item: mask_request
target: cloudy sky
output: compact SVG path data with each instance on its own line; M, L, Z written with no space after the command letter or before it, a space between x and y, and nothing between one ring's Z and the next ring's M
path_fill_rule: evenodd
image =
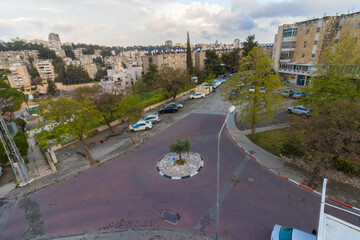
M244 41L248 35L255 34L258 41L262 43L272 42L278 26L285 23L293 23L326 15L333 15L360 11L360 0L221 0L85 0L0 0L1 7L0 22L0 40L7 41L11 38L40 39L46 40L50 31L60 34L61 42L88 43L111 46L154 45L164 44L165 40L171 40L175 43L180 42L185 44L188 29L192 43L208 43L217 41L230 44L236 37Z

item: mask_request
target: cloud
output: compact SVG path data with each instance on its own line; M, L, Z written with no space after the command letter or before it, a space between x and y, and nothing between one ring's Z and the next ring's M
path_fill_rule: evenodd
M325 11L329 15L334 15L338 12L343 14L354 5L358 7L357 0L344 0L340 3L334 0L320 0L316 1L304 0L231 0L226 4L217 0L208 1L198 0L191 1L171 0L101 0L54 0L50 1L38 0L16 0L2 2L2 7L8 10L2 12L0 23L0 39L6 40L18 36L23 38L37 36L37 38L47 39L48 33L53 32L60 34L62 42L76 42L86 41L93 44L110 45L155 45L162 44L167 40L184 43L186 39L186 32L189 31L192 43L213 42L217 39L222 42L228 43L239 37L242 42L248 35L255 34L259 42L272 42L279 25L298 21L302 21L316 17L322 17Z
M50 8L40 7L42 8L37 8L40 10L49 12L54 13L64 13L65 11L60 9Z

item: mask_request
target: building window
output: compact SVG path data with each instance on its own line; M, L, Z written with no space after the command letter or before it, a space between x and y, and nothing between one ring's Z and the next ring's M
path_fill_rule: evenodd
M320 32L320 27L317 27L316 32Z
M311 29L306 29L306 34L309 34L310 30Z
M312 55L312 58L316 57L315 56L314 52Z
M297 30L299 29L295 28L286 28L288 29L284 29L283 31L283 35L284 39L286 37L293 37L297 36Z
M314 45L317 45L318 41L314 41Z
M308 47L307 46L307 41L304 41L304 48Z
M302 53L302 58L306 57L305 56L305 53Z

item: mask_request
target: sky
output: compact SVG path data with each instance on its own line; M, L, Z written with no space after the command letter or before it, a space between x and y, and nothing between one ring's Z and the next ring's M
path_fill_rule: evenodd
M8 41L12 38L38 39L47 40L50 32L59 34L62 42L84 43L111 46L156 45L163 45L166 40L172 40L174 44L179 42L183 44L186 42L186 32L189 31L191 43L213 43L217 40L223 43L232 43L236 37L244 42L247 36L255 34L257 41L261 43L272 43L279 25L288 24L315 18L321 18L325 15L330 16L360 11L360 0L216 0L80 0L0 0L1 11L0 18L0 40Z

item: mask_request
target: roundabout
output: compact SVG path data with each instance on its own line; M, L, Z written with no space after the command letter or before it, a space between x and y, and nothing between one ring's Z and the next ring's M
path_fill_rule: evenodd
M160 159L157 165L157 170L159 174L167 178L172 179L182 179L189 178L197 174L202 168L204 164L204 161L201 155L197 153L190 152L184 155L181 159L186 161L183 165L179 165L175 162L179 160L178 154L174 153L169 153Z

